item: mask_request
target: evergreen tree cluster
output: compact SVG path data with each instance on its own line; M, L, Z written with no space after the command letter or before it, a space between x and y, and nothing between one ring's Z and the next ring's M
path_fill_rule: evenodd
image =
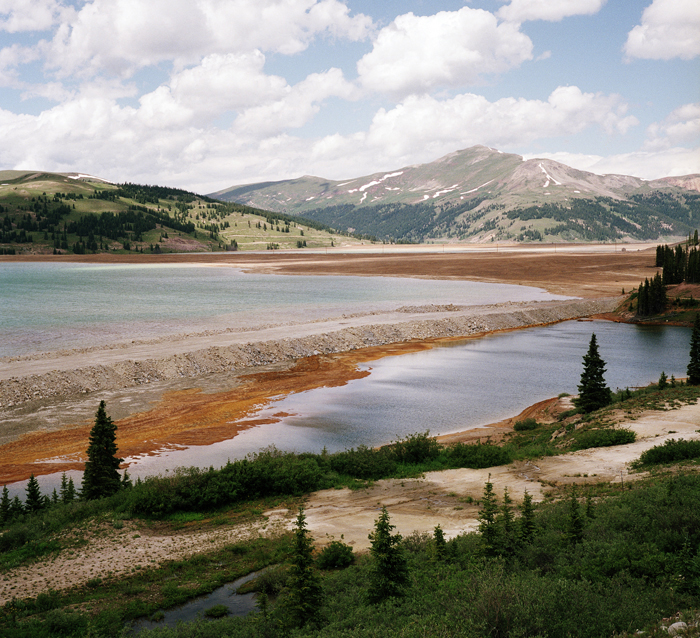
M656 251L656 266L663 269L662 279L665 285L670 285L684 283L700 283L700 252L698 248L698 236L696 230L695 234L690 236L685 246L681 243L674 248L664 245L658 245Z
M507 487L504 490L503 501L499 506L490 475L486 483L478 516L481 541L484 554L489 557L500 556L506 558L513 556L518 546L526 545L531 543L535 534L534 508L531 496L526 490L522 504L519 508L521 516L516 520Z
M62 504L69 504L78 498L72 477L68 477L63 473L60 491L58 492L54 489L51 497L42 494L36 477L32 473L25 489L25 498L24 503L17 495L11 499L6 484L3 488L0 500L0 525L6 525L26 514L30 514Z
M645 282L640 284L637 297L637 314L640 316L647 316L659 314L665 310L667 302L666 286L661 275L658 272L651 280L645 279Z

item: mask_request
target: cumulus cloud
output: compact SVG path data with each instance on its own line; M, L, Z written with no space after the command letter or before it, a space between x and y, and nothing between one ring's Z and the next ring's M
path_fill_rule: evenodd
M652 4L645 9L642 15L641 24L636 26L629 32L624 51L629 58L635 58L669 60L676 57L688 60L700 55L700 4L695 0L653 0Z
M654 123L647 128L647 140L644 145L646 150L666 149L676 146L697 143L700 132L700 103L693 103L684 105L676 109L661 123Z
M343 77L342 71L334 68L324 73L312 74L293 87L289 87L281 99L245 110L236 120L234 128L237 132L259 136L270 136L279 134L286 130L300 127L309 122L319 110L322 102L329 97L339 97L351 100L356 93L356 88Z
M12 33L30 31L42 31L50 29L58 19L60 15L70 11L55 0L0 0L0 30Z
M140 68L172 60L183 66L195 63L207 55L243 52L257 49L291 54L304 50L312 39L323 33L353 40L366 38L372 27L371 19L361 14L350 16L347 6L338 0L201 0L195 3L188 0L94 0L83 6L73 19L62 23L51 41L43 45L48 64L63 74L82 72L88 74L97 73L104 69L116 74L127 75Z
M411 96L390 111L380 110L375 117L368 134L372 145L391 148L396 155L404 155L412 146L421 145L438 149L456 148L481 143L500 148L517 146L537 139L576 134L593 125L599 126L608 134L623 133L638 123L635 117L626 115L627 106L619 96L585 93L577 87L559 87L552 92L547 101L507 98L491 102L479 95L465 94L441 101L429 96Z
M497 13L498 17L504 20L517 23L536 20L559 21L566 17L577 15L591 15L597 13L607 0L512 0L508 5L501 8Z
M378 33L372 50L359 61L357 67L361 84L367 89L401 96L428 91L436 87L451 87L472 84L482 75L503 72L532 58L533 45L530 39L518 30L517 24L499 23L494 15L486 11L466 7L456 12L442 12L429 16L416 16L411 13L399 16L393 22Z

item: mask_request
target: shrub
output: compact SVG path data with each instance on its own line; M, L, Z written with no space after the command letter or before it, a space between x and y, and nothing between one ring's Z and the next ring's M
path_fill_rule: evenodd
M317 566L321 569L327 570L332 569L340 569L350 566L354 561L354 556L352 547L340 541L334 540L321 551L317 559Z
M422 433L417 433L409 435L392 443L389 447L394 458L398 463L415 464L419 464L437 458L440 453L440 447L435 438L429 437L429 431Z
M514 431L524 431L533 430L537 428L540 424L533 418L528 418L521 421L517 421L514 426Z
M633 464L636 466L660 464L692 459L700 458L700 440L669 439L663 445L657 446L643 452L638 460Z
M628 429L596 429L592 430L587 430L577 437L573 447L574 450L621 445L635 442L636 438L636 433Z
M489 443L483 444L479 443L475 444L468 444L458 443L448 448L446 453L449 460L454 466L476 469L484 468L507 464L511 462L511 457L508 451L503 448Z
M229 610L227 606L223 604L218 604L209 608L204 611L204 615L211 618L220 618L229 615Z

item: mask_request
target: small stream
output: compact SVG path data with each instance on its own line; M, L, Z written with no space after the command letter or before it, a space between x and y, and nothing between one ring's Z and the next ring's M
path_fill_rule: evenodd
M131 626L131 635L137 635L144 630L160 627L175 627L178 622L190 622L199 617L206 618L204 611L214 606L222 604L228 608L230 616L245 616L256 608L255 593L236 594L237 589L244 584L256 578L260 572L254 572L227 584L223 585L207 595L199 597L181 605L168 610L162 610L164 618L158 621L144 619L134 622Z

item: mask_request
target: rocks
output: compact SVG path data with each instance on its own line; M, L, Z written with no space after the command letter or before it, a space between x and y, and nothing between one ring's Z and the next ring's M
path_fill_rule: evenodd
M398 317L389 322L383 322L373 314L364 315L363 320L376 322L342 328L336 324L337 329L329 332L326 324L312 322L306 325L318 325L316 334L255 342L256 332L250 330L248 343L208 347L170 356L121 361L108 365L89 366L70 370L57 370L40 375L11 378L0 382L0 405L17 405L41 399L72 396L111 389L119 389L179 378L194 378L207 374L234 371L322 354L329 354L406 341L465 336L500 330L546 324L611 311L618 300L603 299L521 304L511 303L488 306L419 308L413 315L400 308L397 313L407 314L405 321ZM158 353L158 348L154 345L153 352ZM290 327L292 336L296 328Z

